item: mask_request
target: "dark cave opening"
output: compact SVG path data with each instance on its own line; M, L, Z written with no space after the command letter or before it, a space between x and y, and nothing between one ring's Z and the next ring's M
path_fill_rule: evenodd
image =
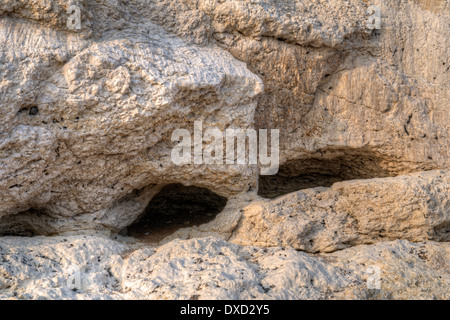
M338 182L357 179L370 179L380 177L386 177L396 175L386 164L383 158L374 153L364 150L339 150L322 154L320 157L314 157L290 161L280 166L279 172L275 175L271 176L260 176L258 193L261 197L272 199L293 192L304 189L318 187L329 187Z
M50 233L45 233L42 231L42 227L48 227L48 220L51 218L42 210L32 208L25 211L12 215L8 215L0 218L0 236L16 236L29 237L45 235L50 235Z
M3 230L0 231L0 237L10 236L29 237L38 236L39 234L35 232L34 228L29 224L25 222L20 222L13 224L7 224L3 225L3 221L1 221Z
M221 196L205 188L194 186L185 186L181 184L171 184L164 187L150 202L140 218L127 228L127 234L143 241L156 243L173 233L179 229L203 224L212 221L224 208L227 202L227 198Z
M259 190L258 194L263 197L271 199L293 192L304 189L322 186L323 187L329 187L336 182L344 181L345 179L339 176L329 175L324 175L319 173L294 176L285 176L279 173L279 174L272 176L259 176Z

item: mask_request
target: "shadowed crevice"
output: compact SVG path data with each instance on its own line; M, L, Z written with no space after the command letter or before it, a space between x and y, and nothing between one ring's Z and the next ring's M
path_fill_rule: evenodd
M221 196L205 188L193 186L184 186L181 184L172 184L164 187L150 202L142 216L127 229L129 235L142 240L150 242L157 242L181 228L190 227L203 224L211 221L223 210L227 202L227 198Z
M329 187L338 182L357 179L370 179L384 177L394 176L398 173L389 170L389 161L377 154L368 150L358 149L344 149L340 150L331 150L319 156L290 161L281 166L277 175L271 176L259 176L259 195L266 198L275 198L282 195L304 189L318 187Z
M27 237L38 236L47 236L52 234L48 233L43 232L41 227L48 225L48 222L51 218L44 212L40 210L36 209L31 209L12 215L8 215L0 218L0 236L23 236Z

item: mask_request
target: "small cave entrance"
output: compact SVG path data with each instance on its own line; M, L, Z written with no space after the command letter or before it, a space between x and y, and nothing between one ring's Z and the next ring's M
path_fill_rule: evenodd
M293 192L304 189L318 187L329 187L338 182L356 179L369 179L381 177L395 176L398 173L382 163L386 163L385 159L372 152L364 150L339 150L325 153L319 157L303 159L288 162L281 166L278 173L272 176L260 176L258 193L261 197L272 199Z
M200 225L212 221L224 208L227 202L227 198L221 196L205 188L194 186L185 186L181 184L171 184L166 186L150 201L143 214L140 218L127 228L127 234L143 241L154 243L158 243L166 237L179 229L196 225Z
M40 236L47 236L52 235L52 228L50 224L51 217L45 213L45 211L32 208L25 211L16 214L4 216L5 217L0 218L0 237L9 236L29 237Z

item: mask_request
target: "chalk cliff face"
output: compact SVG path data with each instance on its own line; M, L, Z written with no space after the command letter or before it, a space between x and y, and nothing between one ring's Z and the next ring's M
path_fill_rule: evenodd
M3 0L0 7L0 298L137 298L334 299L409 298L448 299L450 279L450 58L450 3L445 0L314 0L135 0ZM280 171L274 176L264 176L257 165L195 164L177 165L170 159L173 148L172 133L177 129L193 130L195 121L202 121L203 128L280 129ZM170 217L166 230L152 231L150 225L132 229L152 209L165 216L171 203L192 215L184 228L169 225L179 218ZM367 26L369 5L380 7L381 29L372 30ZM369 288L367 268L371 266L381 269L381 289ZM73 276L73 265L80 268L84 284L75 292L68 287L67 279ZM80 9L80 29L69 28L71 4ZM204 208L214 207L221 202L207 223L197 217ZM135 241L127 231L150 227L143 237ZM147 240L158 233L160 244ZM191 185L200 188L186 191Z

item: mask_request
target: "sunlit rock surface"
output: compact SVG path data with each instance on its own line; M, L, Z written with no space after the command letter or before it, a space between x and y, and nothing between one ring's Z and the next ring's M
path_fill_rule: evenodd
M449 275L450 195L450 60L449 1L439 0L383 1L343 0L176 0L79 0L81 29L68 28L70 0L5 0L0 6L0 298L200 299L204 298L245 299L448 299ZM201 121L206 128L280 129L280 170L275 176L262 176L256 165L175 165L171 159L173 130L194 128L194 121ZM151 233L137 240L127 235L129 226L142 220L154 198L168 199L166 187L173 184L201 187L223 199L223 210L209 222L176 230L158 244ZM367 25L369 4L381 8L381 30L370 30ZM368 267L380 268L381 289L369 289ZM78 290L67 282L79 273L83 281ZM182 221L182 205L177 213L176 221Z

